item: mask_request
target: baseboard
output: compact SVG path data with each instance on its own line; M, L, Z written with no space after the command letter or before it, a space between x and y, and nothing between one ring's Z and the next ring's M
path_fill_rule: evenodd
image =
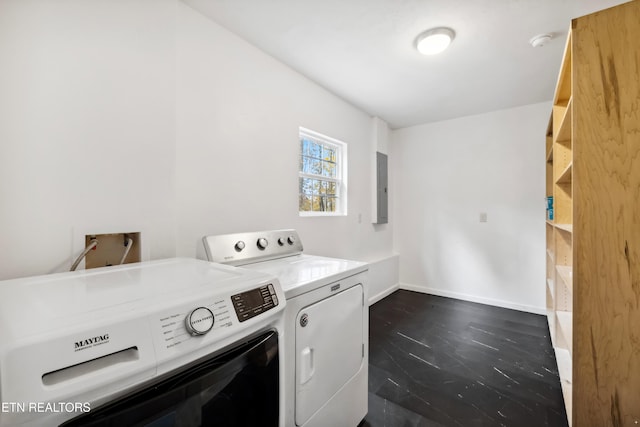
M544 315L548 314L545 308L514 303L502 300L481 297L473 295L449 291L410 284L401 283L397 286L401 289L435 295L473 302L505 308L536 314Z
M399 289L399 284L395 284L389 288L373 296L369 297L368 301L369 305L370 306L374 304L389 295L395 291Z

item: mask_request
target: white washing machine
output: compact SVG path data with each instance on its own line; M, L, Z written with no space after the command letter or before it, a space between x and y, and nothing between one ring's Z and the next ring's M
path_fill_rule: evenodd
M295 230L270 231L209 236L203 238L205 252L210 261L230 264L276 276L282 285L287 303L285 310L285 422L286 426L324 427L329 426L356 427L367 413L368 356L368 308L367 263L303 254L303 246Z
M159 426L194 427L213 425L245 427L249 425L284 426L282 373L284 369L282 331L285 297L277 279L266 274L193 259L172 259L5 281L0 283L0 426Z

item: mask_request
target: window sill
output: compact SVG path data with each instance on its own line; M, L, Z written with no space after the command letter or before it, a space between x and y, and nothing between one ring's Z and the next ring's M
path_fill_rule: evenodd
M334 212L299 212L299 216L302 217L344 217L348 215L346 213Z

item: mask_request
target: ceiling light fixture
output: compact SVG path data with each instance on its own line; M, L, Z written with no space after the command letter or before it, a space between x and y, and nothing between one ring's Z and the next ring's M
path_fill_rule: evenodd
M541 47L548 43L552 39L552 35L548 34L539 34L530 39L529 43L534 47Z
M419 52L425 55L431 55L440 53L448 47L456 35L452 29L442 27L429 30L422 33L416 38L416 47Z

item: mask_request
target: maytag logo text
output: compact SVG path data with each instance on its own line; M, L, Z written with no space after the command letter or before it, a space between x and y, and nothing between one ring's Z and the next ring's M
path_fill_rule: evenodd
M75 351L80 351L97 345L104 344L109 341L109 334L101 335L85 339L74 343L75 347Z

